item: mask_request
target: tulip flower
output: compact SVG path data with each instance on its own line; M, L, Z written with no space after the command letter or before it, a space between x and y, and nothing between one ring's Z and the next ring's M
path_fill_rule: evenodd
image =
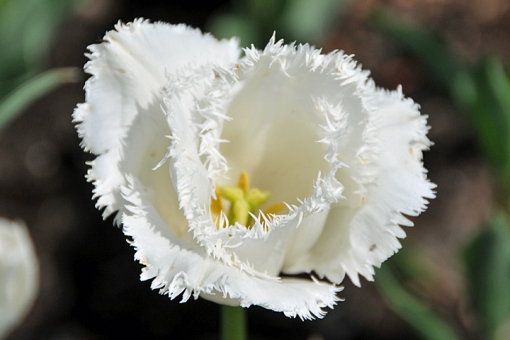
M326 54L308 45L286 45L272 37L264 50L246 48L242 57L237 39L221 40L186 26L136 20L129 24L119 24L104 36L102 43L90 46L89 61L84 69L93 76L85 83L86 101L75 109L74 118L84 149L97 156L91 163L87 179L95 184L94 196L105 217L113 214L136 251L135 258L143 264L142 280L152 280L152 287L173 299L181 295L183 302L199 296L222 304L248 306L255 305L305 319L324 316L324 307L333 307L338 300L339 285L347 275L354 284L360 285L359 275L372 281L374 270L401 247L398 238L406 237L401 225L413 225L404 215L415 216L426 209L427 200L434 197L434 185L428 182L421 153L428 148L426 117L420 114L418 105L404 97L400 88L395 91L381 90L350 56L337 51ZM309 272L309 279L296 275Z

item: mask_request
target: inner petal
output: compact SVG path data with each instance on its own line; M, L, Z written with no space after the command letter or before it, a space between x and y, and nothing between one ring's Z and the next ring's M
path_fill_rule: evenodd
M299 204L298 199L303 199L313 194L313 184L319 171L326 172L330 166L324 159L325 146L317 142L321 138L317 118L309 92L303 91L302 86L296 86L296 79L285 74L283 70L276 67L271 68L269 63L262 62L240 82L235 90L235 95L226 114L233 119L223 125L222 139L230 141L222 144L220 150L226 159L231 169L228 175L234 181L242 171L246 171L250 176L254 187L271 191L271 197L267 206L280 202Z
M144 187L148 198L161 217L172 232L178 237L189 242L194 243L192 235L188 234L187 226L187 222L183 213L179 209L179 201L169 175L168 163L154 170L154 168L164 157L167 151L170 140L164 136L170 135L170 130L166 123L164 115L160 108L161 102L155 101L147 109L145 118L141 116L137 117L126 139L125 153L130 155L130 157L125 157L119 166L126 172L134 175ZM143 141L142 143L134 141Z

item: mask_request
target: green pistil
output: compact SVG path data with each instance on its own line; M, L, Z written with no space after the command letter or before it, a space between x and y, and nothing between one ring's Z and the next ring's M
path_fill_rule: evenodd
M227 186L220 187L220 195L221 197L230 201L231 205L227 216L231 225L235 224L237 222L248 227L251 217L249 213L255 213L259 206L267 202L270 196L269 192L260 190L255 188L250 189L246 192L239 187Z

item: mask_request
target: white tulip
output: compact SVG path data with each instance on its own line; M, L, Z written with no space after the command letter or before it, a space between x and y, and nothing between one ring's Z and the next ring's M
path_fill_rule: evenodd
M36 253L28 230L22 222L18 221L11 221L0 217L0 339L6 338L23 320L30 310L36 298L39 288L39 265Z
M218 41L214 37L183 25L173 25L137 20L129 24L119 24L104 36L103 43L90 46L89 62L84 69L93 76L86 83L86 102L78 105L73 117L85 149L98 156L91 163L87 178L95 183L94 196L105 217L117 211L116 219L136 250L135 258L145 266L140 279L153 279L152 287L173 299L182 293L182 301L200 296L220 303L244 306L256 305L305 319L324 316L323 307L331 307L339 300L336 294L346 273L356 285L360 284L358 273L372 281L374 269L400 248L398 239L406 236L400 225L413 225L403 214L416 216L426 208L427 198L434 198L433 185L427 180L421 153L428 147L426 119L412 100L403 97L400 88L391 92L377 88L368 76L350 57L337 51L326 55L307 45L285 45L273 37L263 52L249 47L242 58L236 39ZM290 275L312 272L311 279L294 278Z

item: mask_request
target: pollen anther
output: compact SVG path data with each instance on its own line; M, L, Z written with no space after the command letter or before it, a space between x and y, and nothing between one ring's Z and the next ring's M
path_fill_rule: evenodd
M237 186L222 186L216 185L215 190L215 197L211 198L210 212L216 217L216 226L219 230L221 222L219 216L222 214L224 207L222 199L225 199L230 202L230 207L226 215L230 225L238 223L247 227L251 228L255 222L252 217L258 208L269 200L270 196L270 192L257 189L258 188L250 188L250 180L248 174L242 171ZM285 204L281 203L277 203L272 205L261 213L265 215L272 215L277 214L286 208ZM222 226L226 227L226 224Z

